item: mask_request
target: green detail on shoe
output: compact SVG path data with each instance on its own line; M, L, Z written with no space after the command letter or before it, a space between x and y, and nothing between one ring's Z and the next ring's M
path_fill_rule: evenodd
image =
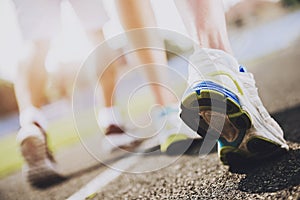
M89 195L85 198L86 200L93 199L95 196L96 198L97 193L93 193Z
M247 142L247 147L249 151L253 153L264 154L271 154L277 150L280 149L284 149L288 150L286 148L282 148L280 144L267 138L260 136L252 136Z
M224 75L230 78L234 83L237 89L241 95L245 95L244 94L240 86L237 81L237 80L234 79L229 73L222 71L218 71L214 72L208 75L214 76L223 75Z
M173 134L169 136L164 143L161 144L160 147L161 152L166 152L168 148L172 143L188 139L188 136L184 134Z
M218 153L219 155L219 157L222 163L225 165L227 164L226 155L228 152L233 152L236 148L229 146L222 146L222 147L218 149L220 149ZM218 145L220 145L219 142Z
M262 140L272 144L280 146L280 144L273 141L269 139L262 136L260 136L256 135L258 136L253 136L246 142L249 142L256 139Z

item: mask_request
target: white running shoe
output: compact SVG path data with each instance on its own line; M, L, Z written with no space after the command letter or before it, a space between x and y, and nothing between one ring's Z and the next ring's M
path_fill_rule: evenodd
M110 124L105 130L104 135L105 133L102 143L103 151L107 153L110 153L116 150L120 149L128 151L132 151L136 149L143 141L143 139L130 134L125 131L124 132L124 128L114 124Z
M158 133L158 138L161 152L165 153L169 155L180 155L185 153L187 154L192 153L194 144L196 142L195 137L197 137L191 129L184 124L180 118L179 113L179 105L175 104L174 105L170 105L154 111L154 122L156 129Z
M41 188L47 187L65 180L65 179L58 171L54 158L47 145L47 137L45 131L37 123L28 124L23 126L19 131L17 136L17 140L20 145L21 153L25 160L26 164L23 168L23 173L26 175L27 179L31 185L36 187Z
M218 140L218 151L221 161L225 164L230 164L229 159L235 154L239 157L256 160L269 157L278 153L288 151L288 146L283 137L283 131L273 118L272 119L260 100L253 76L251 73L246 72L245 68L239 65L235 58L221 50L209 49L202 48L196 51L190 58L189 75L189 84L191 86L182 102L181 109L181 118L186 124L203 137L209 136L214 140Z
M120 113L117 107L105 107L107 108L102 108L99 110L98 117L98 121L99 127L103 128L104 130L104 136L102 142L102 150L107 153L111 153L115 150L120 149L128 151L132 151L142 143L143 139L141 138L136 137L132 134L130 134L126 131L125 126L123 126L124 122Z

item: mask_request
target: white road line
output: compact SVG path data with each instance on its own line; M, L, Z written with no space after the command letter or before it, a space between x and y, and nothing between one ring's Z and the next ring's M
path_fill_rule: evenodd
M138 156L133 156L135 157L131 157L125 158L115 163L108 169L101 173L97 176L91 181L77 192L68 198L68 200L77 200L86 199L86 198L94 195L98 192L105 186L111 182L119 176L127 169L134 165L138 160ZM122 171L120 170L118 169L122 169Z

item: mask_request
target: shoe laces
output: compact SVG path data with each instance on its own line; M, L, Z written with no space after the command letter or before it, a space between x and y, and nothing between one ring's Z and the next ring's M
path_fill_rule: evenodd
M242 79L243 85L246 90L244 91L246 96L250 99L251 102L255 107L260 114L263 119L267 119L271 117L270 116L268 112L264 106L259 96L258 89L256 86L256 83L254 77L252 73L245 72L241 72L241 75L243 75Z

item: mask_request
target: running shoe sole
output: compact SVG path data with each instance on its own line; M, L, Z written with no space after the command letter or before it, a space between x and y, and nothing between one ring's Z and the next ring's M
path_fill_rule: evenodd
M34 137L29 137L22 142L21 147L21 152L26 161L27 165L22 169L26 174L27 178L29 182L32 186L40 188L44 188L60 182L66 179L57 172L53 167L51 162L47 156L46 147L44 142L38 138Z
M219 148L219 155L220 159L224 164L229 165L227 155L236 155L234 157L261 159L283 151L279 144L277 144L265 138L258 136L251 136L246 143L247 151L238 149L239 145L243 140L247 130L251 128L252 124L250 115L243 109L238 98L234 93L223 87L215 83L209 81L199 83L194 89L194 91L187 96L183 101L181 105L181 112L180 116L186 124L204 138L209 128L209 126L205 119L200 114L201 112L210 111L212 112L212 116L217 113L220 115L224 115L225 118L223 127L231 127L239 131L239 134L236 140L232 142L227 142L224 138L220 137L218 142L222 141L222 145ZM224 129L219 131L221 132L225 130Z
M231 123L239 130L248 130L251 126L251 120L250 116L246 111L242 109L237 96L228 90L222 87L223 86L218 86L218 90L207 89L209 86L204 87L205 89L200 88L196 90L186 97L183 101L181 105L181 117L183 121L187 124L195 131L203 137L204 137L209 127L203 118L198 114L202 111L214 111L218 112L222 114L226 114ZM217 84L214 84L215 89ZM200 83L204 86L206 84Z

